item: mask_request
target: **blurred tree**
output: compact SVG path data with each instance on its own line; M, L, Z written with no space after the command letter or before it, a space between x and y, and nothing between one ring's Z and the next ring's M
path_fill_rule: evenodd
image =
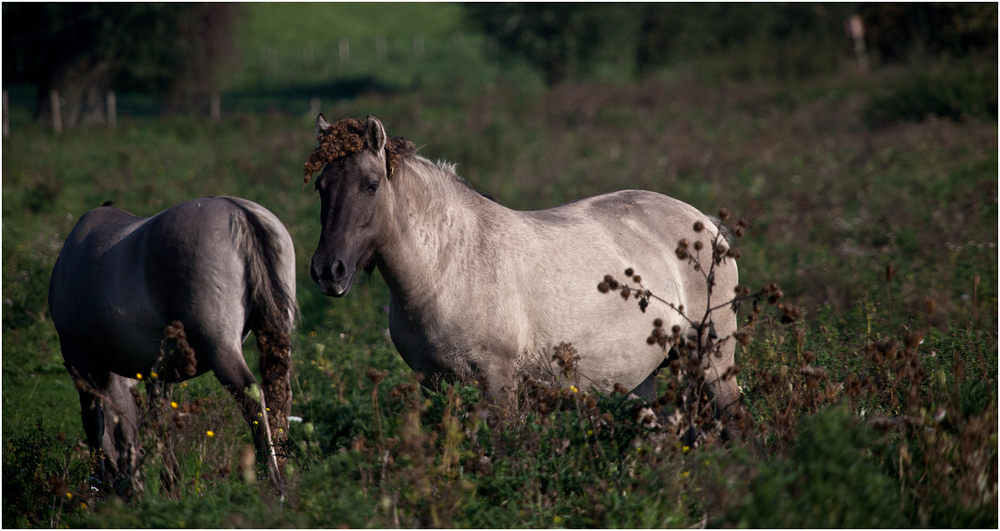
M74 3L5 3L3 7L3 75L5 83L26 83L36 86L39 94L36 115L41 119L51 118L50 89L58 90L62 101L63 123L68 127L104 119L104 94L109 89L169 92L173 109L184 92L208 90L214 82L212 69L214 60L231 52L230 32L237 8L234 4Z
M630 4L565 3L557 4L536 3L466 4L468 22L482 29L498 47L502 57L520 57L541 71L548 85L582 74L597 64L612 62L633 68L639 76L647 75L656 69L673 63L725 56L727 74L738 78L771 77L799 79L836 70L852 50L851 40L844 33L844 19L855 14L863 15L869 50L882 61L906 59L914 54L963 56L981 52L997 54L997 3L892 3L870 4L842 3L652 3Z
M859 12L865 23L868 47L882 62L901 61L914 57L945 54L955 57L962 57L975 53L997 54L998 4L994 3L873 3L859 5Z
M570 3L474 3L466 5L466 15L470 23L478 27L494 40L502 56L523 58L531 65L541 70L547 85L554 85L573 75L584 72L611 32L622 30L611 22L620 19L622 6L616 5L589 3L584 4Z
M673 62L693 59L723 52L737 51L736 55L750 62L759 63L758 69L783 77L809 75L821 68L808 63L828 62L834 69L837 65L837 58L846 52L848 43L843 33L843 19L854 12L856 5L848 3L796 3L774 4L746 3L649 3L642 6L641 23L636 45L636 67L639 75L646 75L656 68Z

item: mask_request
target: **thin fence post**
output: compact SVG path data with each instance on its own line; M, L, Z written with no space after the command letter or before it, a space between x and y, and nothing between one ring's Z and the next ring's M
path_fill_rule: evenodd
M419 58L423 56L424 50L424 45L423 38L422 34L418 34L413 37L413 50L414 58Z
M380 63L386 62L387 58L387 48L385 36L381 34L376 36L376 42L377 62Z
M9 120L9 98L7 90L2 90L2 133L3 137L7 137L10 135Z
M313 50L311 42L306 42L303 46L303 62L307 68L312 68L313 64Z
M315 117L319 115L321 111L321 101L319 97L313 97L310 101L310 106L309 117Z
M61 135L62 131L61 106L59 93L57 89L52 89L50 92L50 102L52 114L53 126L54 130L57 135Z
M106 94L107 119L109 126L114 127L116 126L116 96L113 90L108 90Z
M865 30L862 17L858 15L854 15L844 20L845 28L845 32L853 39L854 43L855 52L859 67L863 71L868 69L868 60L865 43Z
M232 65L233 81L237 81L242 78L243 72L243 63L241 58L237 56L233 58Z
M269 46L268 49L269 62L271 70L276 74L278 70L278 53L277 46Z
M342 38L339 43L340 66L350 66L350 59L349 40L346 38Z
M221 115L220 102L220 97L218 93L213 93L211 97L211 121L216 124L220 122Z

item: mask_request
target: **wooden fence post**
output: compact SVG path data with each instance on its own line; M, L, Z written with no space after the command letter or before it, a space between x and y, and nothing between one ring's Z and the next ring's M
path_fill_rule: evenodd
M339 43L339 49L340 63L341 67L350 65L350 60L349 39L345 38L342 38Z
M277 46L269 46L268 49L269 66L273 73L277 73L279 64L278 63L278 51Z
M854 15L844 20L845 28L845 32L853 39L855 47L855 52L859 67L863 71L868 69L868 60L865 43L865 30L862 17L858 15Z
M377 62L380 63L386 62L387 58L387 48L385 36L381 34L376 36L376 42Z
M306 42L303 46L303 61L306 67L311 69L313 66L313 50L311 42Z
M2 136L6 138L10 135L9 120L9 98L7 90L2 90Z
M310 101L310 106L309 117L315 117L319 115L321 111L321 101L319 97L313 97Z
M220 101L220 97L218 93L213 93L211 97L211 107L210 111L211 117L211 121L217 125L220 121L221 116Z
M106 94L107 119L109 126L114 127L116 126L116 96L113 90L108 90Z
M424 50L424 43L422 34L418 34L414 36L413 43L413 48L414 58L419 58L423 56Z
M52 114L53 126L54 130L57 135L61 135L62 130L61 107L59 93L57 89L52 89L50 92L50 102Z

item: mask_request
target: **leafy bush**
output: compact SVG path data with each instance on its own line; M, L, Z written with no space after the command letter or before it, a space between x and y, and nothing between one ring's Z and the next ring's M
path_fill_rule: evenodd
M895 81L886 93L872 97L864 109L864 119L871 126L882 126L899 121L922 121L932 116L959 121L974 118L985 120L996 120L998 109L998 92L996 62L991 67L967 63L953 69L916 73Z
M760 473L751 483L747 500L729 517L741 527L772 528L894 528L906 525L898 482L888 475L871 453L876 439L871 432L843 407L833 407L803 419L794 449L788 455L764 466Z

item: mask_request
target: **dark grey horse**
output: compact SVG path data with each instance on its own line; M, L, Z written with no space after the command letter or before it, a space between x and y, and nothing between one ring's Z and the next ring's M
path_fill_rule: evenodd
M130 392L137 374L148 375L160 366L159 377L168 383L182 381L211 370L235 398L253 432L257 452L268 461L271 483L282 490L279 466L272 444L286 435L291 402L290 378L290 337L296 313L294 251L290 235L275 215L254 202L232 197L201 198L180 204L149 218L140 218L109 205L85 213L69 236L54 267L49 288L49 308L57 330L66 367L78 382L82 419L90 446L101 456L99 476L129 475L134 464L135 404ZM175 355L160 360L165 327L179 320L195 357ZM252 330L261 346L260 365L264 380L262 391L244 359L241 343ZM111 404L95 398L93 388Z
M725 260L715 270L715 302L709 297L705 276L674 253L680 239L714 241L718 235L710 219L689 205L657 193L631 190L603 195L532 213L510 210L477 193L456 175L452 164L431 162L416 155L413 144L401 138L388 138L382 124L372 116L367 121L348 119L329 125L321 114L317 121L318 148L304 167L307 183L313 172L323 169L315 184L321 199L321 238L312 260L311 275L326 296L345 296L358 269L378 267L390 290L390 330L393 343L409 366L433 379L435 374L463 378L484 375L494 397L505 403L520 371L535 372L550 361L552 350L562 342L572 343L579 355L578 369L587 386L610 392L617 384L649 397L654 374L664 361L663 350L645 343L654 315L641 313L635 302L602 295L595 286L606 274L619 274L631 267L642 274L644 286L700 321L706 310L730 298L739 280L735 260ZM731 338L703 362L708 389L722 411L740 406L736 378L721 378L734 363L735 341ZM716 335L724 338L736 331L736 314L727 308L713 315ZM660 310L666 331L677 324L689 335L692 324L673 310ZM693 228L697 222L705 227L700 234Z

